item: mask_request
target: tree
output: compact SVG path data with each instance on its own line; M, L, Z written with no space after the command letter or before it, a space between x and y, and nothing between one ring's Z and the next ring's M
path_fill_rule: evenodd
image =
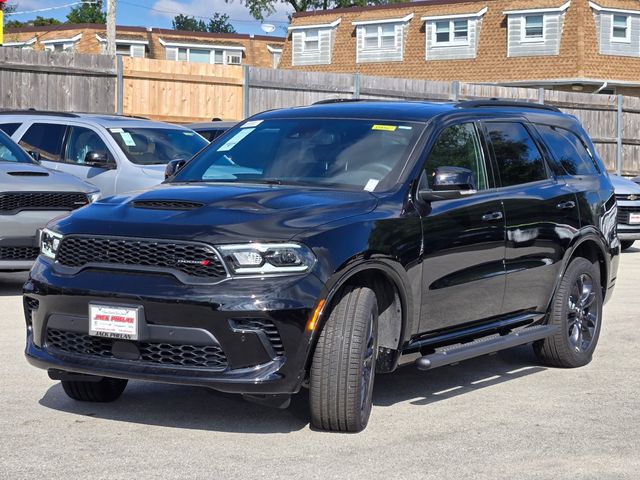
M74 7L70 11L67 16L67 23L77 24L82 23L89 23L106 24L106 14L103 10L103 0L82 0L82 4Z
M60 25L62 22L54 18L45 18L41 16L38 16L34 19L23 22L15 20L8 21L5 25L6 28L17 28L37 26Z
M196 32L229 33L236 33L235 29L229 22L229 16L225 14L221 14L216 12L212 18L207 22L195 18L191 16L180 14L174 17L172 23L175 30L191 31Z
M207 27L209 32L216 33L236 33L235 29L229 22L229 16L226 14L221 14L217 12L213 16L209 21Z
M278 4L288 4L297 12L316 10L329 10L337 8L357 7L389 4L406 2L406 0L239 0L246 5L253 17L259 20L263 20L265 16L268 16L274 13ZM234 0L225 0L227 3Z

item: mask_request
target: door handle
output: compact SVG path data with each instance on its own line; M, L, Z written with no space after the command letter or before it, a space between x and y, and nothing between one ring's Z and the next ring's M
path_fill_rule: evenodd
M559 203L557 206L558 209L571 209L575 208L576 205L574 201L566 201Z
M490 213L482 215L482 220L485 221L491 221L500 220L504 217L503 216L502 212L496 212Z

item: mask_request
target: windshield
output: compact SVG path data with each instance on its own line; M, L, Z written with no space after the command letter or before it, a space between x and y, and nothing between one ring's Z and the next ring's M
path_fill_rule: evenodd
M373 191L383 189L396 178L422 129L422 125L403 122L343 119L313 119L281 119L249 121L223 135L184 168L175 178L175 182L228 182L300 184Z
M0 132L0 161L4 162L27 163L37 163L7 136L4 133Z
M191 130L158 128L111 128L109 131L127 157L132 163L144 165L159 164L165 164L174 159L182 159L187 160L208 144L206 140Z

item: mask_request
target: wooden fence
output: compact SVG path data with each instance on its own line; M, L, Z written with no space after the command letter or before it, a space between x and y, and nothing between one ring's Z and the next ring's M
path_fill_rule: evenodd
M114 112L116 97L116 70L113 59L107 56L91 55L70 55L62 53L40 52L11 48L0 48L0 109L21 109L32 108L40 110L99 113Z
M470 84L364 76L357 74L338 74L232 66L226 66L134 58L115 58L102 55L71 55L64 53L37 52L0 47L0 109L34 109L76 112L119 113L178 123L205 121L217 117L227 120L238 120L268 109L305 105L321 100L336 98L432 100L440 101L488 98L499 98L538 102L557 106L580 119L609 170L631 175L640 175L640 98Z

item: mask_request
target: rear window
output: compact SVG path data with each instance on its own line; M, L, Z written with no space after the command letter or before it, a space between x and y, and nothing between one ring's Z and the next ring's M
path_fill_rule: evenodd
M36 123L29 128L21 139L19 143L23 148L29 152L38 152L43 160L59 161L61 156L62 145L67 126L58 124Z
M5 124L0 124L0 129L9 136L13 135L18 128L19 128L21 124L19 123L7 123Z
M556 174L563 175L575 175L579 176L590 175L598 175L600 172L588 150L577 135L570 131L559 127L543 125L537 125L538 128L551 152L555 166Z

